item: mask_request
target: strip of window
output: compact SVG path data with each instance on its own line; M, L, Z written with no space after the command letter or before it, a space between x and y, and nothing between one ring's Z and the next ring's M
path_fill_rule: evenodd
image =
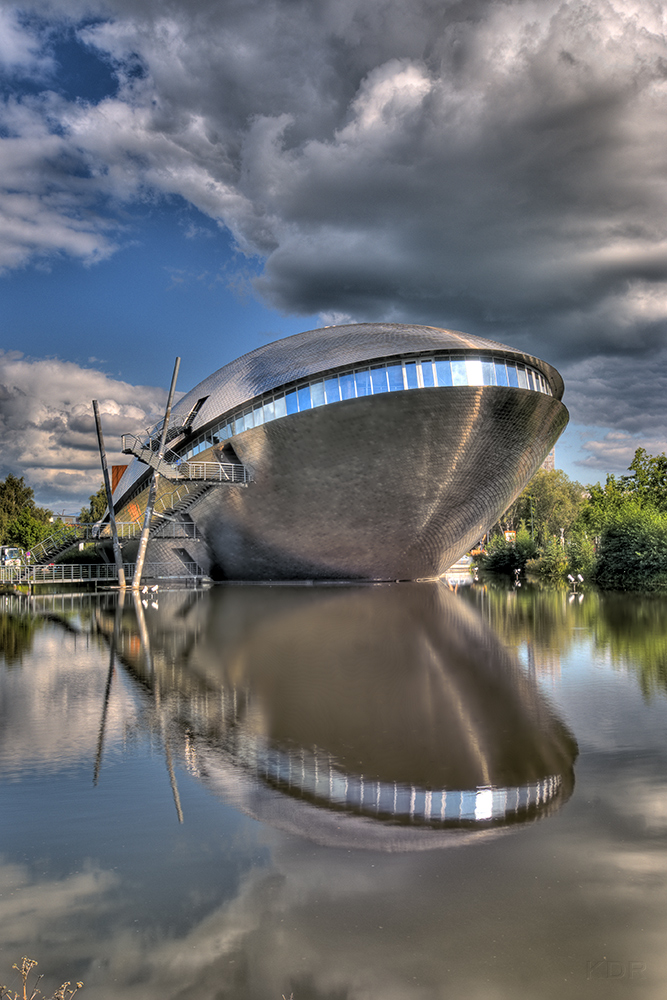
M282 417L348 399L418 388L461 386L500 386L522 388L552 396L551 390L541 373L521 363L493 356L478 356L450 355L419 358L357 367L351 370L316 378L283 390L276 390L262 402L252 404L210 429L194 441L181 459L189 458L244 431Z

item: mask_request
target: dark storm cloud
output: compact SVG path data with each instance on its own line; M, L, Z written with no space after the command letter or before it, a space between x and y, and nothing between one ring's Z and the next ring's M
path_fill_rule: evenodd
M6 103L0 158L14 179L0 199L5 221L0 262L10 268L36 255L63 251L92 261L113 251L112 205L161 194L181 196L231 230L242 252L265 261L255 288L266 300L286 311L355 318L426 321L513 342L556 363L607 357L623 370L663 348L667 326L666 144L667 46L663 5L616 0L450 3L432 0L238 0L109 0L103 4L34 1L43 22L78 24L78 40L114 69L119 92L96 103L67 101L53 94ZM6 3L0 7L15 40L6 60L44 75L50 54ZM628 382L615 387L628 407L634 406ZM645 374L652 395L660 390L654 367ZM108 205L106 221L92 211L95 197ZM655 418L665 425L665 407L655 404ZM588 405L571 391L575 411Z

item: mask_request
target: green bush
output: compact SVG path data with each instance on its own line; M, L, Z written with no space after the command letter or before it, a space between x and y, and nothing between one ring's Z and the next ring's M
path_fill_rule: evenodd
M565 550L567 561L567 572L573 575L581 574L587 581L595 576L596 553L592 539L582 531L572 533L570 538L566 541Z
M515 542L507 542L503 534L498 534L492 537L487 547L486 553L478 558L477 564L485 571L509 575L513 575L517 569L523 570L528 560L533 558L537 553L537 546L531 538L530 533L522 522L517 532Z
M654 509L627 505L607 523L602 532L597 560L596 581L603 589L614 590L667 591L667 515Z
M563 578L568 570L568 559L560 541L552 537L543 548L538 558L531 559L527 565L528 571L536 574L545 579L552 580Z

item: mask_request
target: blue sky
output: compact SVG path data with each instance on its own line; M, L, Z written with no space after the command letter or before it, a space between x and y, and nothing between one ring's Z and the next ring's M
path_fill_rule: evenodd
M58 259L45 268L28 267L6 273L0 279L3 306L1 323L3 343L33 356L55 354L84 366L94 365L113 376L132 382L169 386L175 356L182 356L179 387L190 388L218 367L258 345L317 325L318 317L287 316L262 304L249 283L260 267L236 253L229 235L179 199L179 203L149 207L126 221L124 246L106 261L86 266L72 259Z
M141 429L160 412L176 354L183 357L178 389L186 390L227 361L270 340L328 323L364 320L423 322L487 336L529 351L556 365L564 376L572 422L557 448L557 465L584 483L625 470L637 445L659 453L667 446L667 279L665 97L666 22L662 7L617 0L488 2L433 0L243 0L104 0L0 0L0 428L3 442L0 473L24 475L41 502L57 510L76 510L100 481L90 401L99 397L112 458L121 432Z

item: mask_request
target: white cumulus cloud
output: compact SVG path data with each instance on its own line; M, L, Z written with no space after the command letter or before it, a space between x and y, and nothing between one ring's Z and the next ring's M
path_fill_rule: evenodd
M29 359L16 352L0 352L0 436L3 442L0 477L10 473L22 477L34 489L37 502L57 511L76 512L101 483L102 477L93 412L92 399L98 399L109 464L128 464L129 459L120 452L120 435L125 432L140 432L157 420L164 410L166 391L160 388L133 385L112 378L101 371L54 359Z

